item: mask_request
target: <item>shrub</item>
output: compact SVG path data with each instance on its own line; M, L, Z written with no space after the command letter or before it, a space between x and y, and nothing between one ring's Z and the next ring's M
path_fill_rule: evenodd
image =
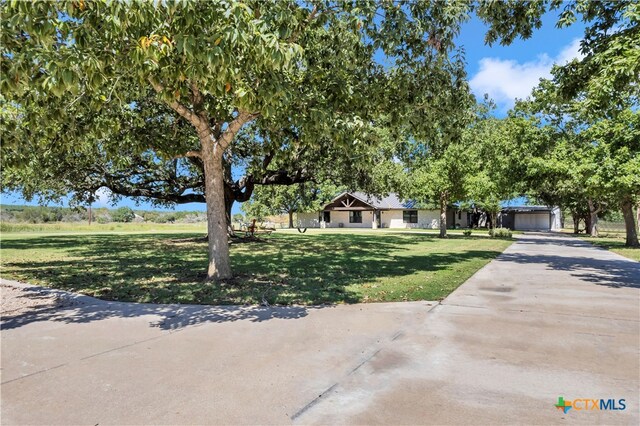
M195 223L206 222L207 218L205 213L191 213L178 220L182 223Z
M508 239L512 238L512 233L510 229L506 228L494 228L489 231L489 235L494 238L503 238Z
M142 214L143 219L147 222L154 222L158 223L158 220L160 216L157 212L144 211Z
M67 214L63 217L61 221L64 222L80 222L86 220L88 220L88 213L83 214L79 212L72 212Z
M136 217L132 209L128 207L120 207L111 213L111 219L115 222L131 222Z
M472 233L473 232L469 229L463 231L464 236L470 236Z

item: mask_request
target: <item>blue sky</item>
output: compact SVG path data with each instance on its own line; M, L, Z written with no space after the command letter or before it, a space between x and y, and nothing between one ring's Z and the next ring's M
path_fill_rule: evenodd
M583 35L584 26L578 23L567 28L555 29L556 13L549 13L544 17L542 28L534 32L533 37L527 40L517 40L509 46L494 45L490 47L484 44L485 25L475 18L463 26L457 43L465 48L469 81L474 93L480 100L486 92L497 104L496 116L503 116L513 104L515 98L525 98L541 77L548 77L553 63L561 64L579 55L579 42ZM27 203L17 194L2 194L0 202L4 204L38 204L35 202ZM143 209L153 209L149 204L143 203L136 207L135 199L124 198L117 203L115 207L126 206ZM192 203L176 206L175 210L184 211L194 210L201 211L205 210L204 204ZM102 192L96 206L112 206L108 202L108 192ZM240 205L236 202L233 213L240 212Z
M579 43L584 33L584 25L577 23L567 28L557 29L555 25L557 14L548 12L544 17L542 28L534 32L533 36L526 40L518 39L509 46L494 45L490 47L484 44L485 25L475 18L465 24L458 39L458 43L464 46L467 60L467 70L471 87L476 97L481 99L485 92L497 103L498 108L497 115L502 115L512 106L515 98L525 98L536 85L541 77L550 77L549 71L554 63L563 64L579 55Z

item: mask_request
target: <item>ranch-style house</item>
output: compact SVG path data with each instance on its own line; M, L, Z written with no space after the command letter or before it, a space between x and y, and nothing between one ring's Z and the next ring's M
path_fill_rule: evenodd
M298 213L298 226L304 228L412 228L435 229L439 228L440 220L440 210L433 208L423 208L418 202L401 200L395 193L390 193L387 197L379 198L360 192L343 192L326 205L320 212ZM536 230L545 231L560 228L560 209L541 206L506 207L499 216L498 226L502 226L518 230ZM465 228L474 225L484 226L486 219L486 215L459 209L451 205L447 210L447 227Z

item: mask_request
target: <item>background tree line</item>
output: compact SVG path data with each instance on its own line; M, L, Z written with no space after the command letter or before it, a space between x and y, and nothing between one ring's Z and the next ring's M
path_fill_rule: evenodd
M136 210L126 207L111 209L105 207L91 208L92 222L103 223L117 222L124 223L133 222L170 223L194 223L206 221L206 216L203 212L191 211L160 211ZM0 210L0 221L8 223L52 223L56 222L83 223L89 223L89 209L83 206L70 208L64 207L38 206L21 206L1 205Z

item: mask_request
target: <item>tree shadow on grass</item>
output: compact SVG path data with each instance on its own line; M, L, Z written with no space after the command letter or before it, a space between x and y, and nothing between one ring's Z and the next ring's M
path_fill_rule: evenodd
M493 250L459 250L454 252L437 249L438 236L421 234L373 235L343 234L273 236L267 243L238 245L232 249L232 262L236 276L231 280L220 283L205 283L206 243L184 240L189 234L139 235L80 235L41 237L3 241L3 249L19 251L19 255L12 254L12 260L4 264L14 277L36 283L44 283L48 286L109 300L154 303L237 305L268 303L290 305L295 304L310 305L360 302L363 295L353 290L355 286L386 277L400 277L414 273L439 271L460 262L492 259L500 252ZM35 249L52 255L33 257L29 255ZM451 240L474 240L460 236L452 236ZM422 253L412 252L416 244L420 244ZM435 251L429 252L430 244L434 244Z
M626 245L624 238L615 239L604 237L598 237L584 240L596 247L608 250L624 250L629 253L636 252L640 256L640 247L631 247ZM627 257L634 259L634 257L628 256ZM636 255L635 259L637 259Z
M44 295L52 294L60 294L58 306L50 309L34 309L18 315L3 315L0 329L5 330L14 329L31 323L45 321L53 321L67 323L86 323L113 318L129 318L148 317L149 327L157 327L164 330L176 330L189 326L194 326L210 323L220 323L242 321L261 322L274 319L299 319L307 316L310 310L326 308L330 305L308 307L304 306L278 306L274 307L258 306L231 306L163 305L139 303L110 302L80 295L65 294L61 292L34 287L25 289Z

